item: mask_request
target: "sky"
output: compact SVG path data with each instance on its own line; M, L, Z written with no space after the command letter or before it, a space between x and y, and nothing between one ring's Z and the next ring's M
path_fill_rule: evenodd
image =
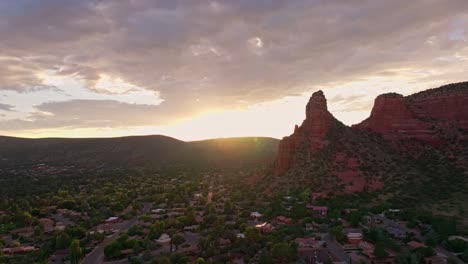
M375 97L381 93L396 92L406 95L422 90L468 79L468 0L359 0L353 1L331 0L206 0L86 0L74 1L52 0L0 0L0 124L0 135L24 137L110 137L132 135L163 134L185 140L195 140L220 137L263 136L279 138L291 134L295 124L300 124L305 116L305 105L313 91L323 90L328 100L329 111L347 125L358 123L369 116Z

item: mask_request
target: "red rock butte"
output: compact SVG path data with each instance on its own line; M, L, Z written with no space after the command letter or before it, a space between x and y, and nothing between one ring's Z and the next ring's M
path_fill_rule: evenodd
M420 92L406 97L395 93L383 94L376 98L369 118L349 128L355 131L368 131L380 134L388 141L413 140L429 144L435 148L450 144L437 131L453 128L468 129L468 82L445 85L441 87ZM305 149L311 154L327 146L329 142L326 137L334 123L338 122L327 109L327 101L322 90L313 93L306 107L306 117L301 126L296 126L292 135L283 138L280 143L274 169L275 174L283 174L298 164L298 152ZM467 140L466 135L462 140Z
M280 141L278 154L275 165L275 174L282 174L292 167L293 167L296 162L297 154L301 148L308 147L312 152L327 145L328 143L325 138L332 124L337 121L328 110L327 105L327 101L322 91L318 91L313 93L306 107L306 117L301 126L296 126L293 134L288 137L285 137Z

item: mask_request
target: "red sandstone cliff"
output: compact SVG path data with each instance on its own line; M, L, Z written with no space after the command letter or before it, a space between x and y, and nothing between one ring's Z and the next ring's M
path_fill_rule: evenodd
M352 126L356 129L365 129L382 134L383 134L386 139L419 138L430 139L432 133L430 124L423 122L417 118L415 114L411 109L409 104L406 98L399 94L386 94L378 96L375 100L374 105L370 117L359 124Z
M375 101L370 117L359 124L353 126L354 129L364 129L381 134L387 139L392 140L413 139L428 143L436 147L446 144L445 139L437 132L448 127L468 128L468 83L459 83L425 91L405 97L398 94L386 94L378 96Z
M468 81L428 90L405 97L394 93L381 95L377 97L369 118L351 128L343 125L327 110L327 101L322 91L315 92L306 107L306 117L301 126L296 126L293 134L283 138L280 143L274 169L276 175L280 175L294 168L300 168L296 172L301 174L301 170L309 177L318 177L314 168L321 167L332 181L336 177L338 186L344 187L343 192L359 192L365 190L379 189L383 187L383 177L390 172L385 169L389 159L398 164L400 158L412 151L416 153L424 149L428 145L435 147L448 158L455 159L455 164L466 166L466 161L462 153L468 153ZM379 143L370 137L368 132L383 135L384 141ZM320 161L315 160L314 155L318 153ZM319 166L311 166L315 162L319 162ZM410 142L406 145L402 144L399 142Z
M313 152L327 145L329 143L324 139L334 121L336 123L336 119L328 112L326 99L322 91L313 93L306 107L306 117L301 126L296 126L292 135L284 138L280 141L278 155L275 164L275 174L282 174L294 166L297 162L297 154L301 149L305 149L310 152Z

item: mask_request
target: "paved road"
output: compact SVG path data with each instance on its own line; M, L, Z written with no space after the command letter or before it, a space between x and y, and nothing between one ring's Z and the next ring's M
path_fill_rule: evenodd
M326 233L327 234L321 234L322 240L326 242L327 247L331 252L333 254L339 258L347 263L350 263L350 258L345 252L341 246L330 234Z
M115 233L109 237L105 239L94 248L92 252L85 256L85 257L82 261L83 264L93 264L104 263L104 248L118 238L122 234L126 232L131 226L135 225L138 221L137 216L134 217L117 224L116 224L115 228L119 230ZM148 213L151 208L151 203L143 203L143 213Z
M82 261L83 264L103 263L104 261L104 248L118 238L121 233L120 231L115 233L109 237L105 239L99 244L96 247L92 252L87 255L86 256Z

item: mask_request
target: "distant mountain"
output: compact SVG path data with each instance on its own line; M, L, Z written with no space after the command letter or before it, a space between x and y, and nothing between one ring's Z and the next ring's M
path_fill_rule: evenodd
M77 139L55 138L33 139L6 137L0 137L0 166L29 165L43 163L58 165L62 164L75 165L92 168L94 166L133 166L175 164L230 164L243 163L272 162L276 153L278 140L271 138L232 138L187 142L164 136L154 135L150 136L137 136L113 138L87 138Z
M322 91L315 92L306 106L306 118L300 126L296 126L293 134L281 140L273 171L276 176L272 176L269 188L273 190L283 187L291 188L308 186L315 191L322 192L348 193L377 190L391 193L397 198L430 196L443 199L458 191L467 192L468 144L468 82L447 85L414 94L406 97L395 93L381 95L376 98L370 117L359 124L349 127L337 120L327 109L327 101Z

